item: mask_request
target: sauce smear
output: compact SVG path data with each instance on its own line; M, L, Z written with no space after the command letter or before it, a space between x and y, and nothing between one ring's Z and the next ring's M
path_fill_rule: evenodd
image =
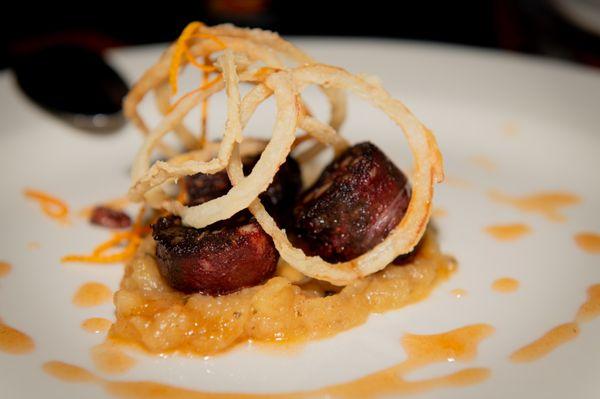
M467 189L472 187L472 183L469 181L465 179L457 177L450 176L446 176L444 182L446 184L453 187Z
M95 317L84 320L81 324L82 329L88 332L92 333L96 333L96 334L108 331L113 323L109 320L104 318Z
M16 329L5 324L0 319L0 352L15 355L27 354L33 351L35 347L34 341L26 334Z
M32 251L37 250L41 248L41 244L40 243L35 241L30 241L32 242L28 242L27 247L28 250Z
M45 373L61 381L70 383L93 382L97 380L97 377L87 370L78 366L59 361L50 361L43 364L42 368Z
M585 303L581 305L576 316L576 322L587 322L599 316L600 316L600 284L596 284L588 288L588 297Z
M76 306L83 307L90 307L97 306L109 301L112 297L112 292L107 286L101 283L93 282L89 282L84 284L78 289L73 298L73 302Z
M7 262L1 262L0 260L0 277L3 277L9 274L12 269L12 265Z
M581 202L581 199L576 195L566 192L555 191L549 192L542 192L530 195L519 197L512 197L496 191L491 191L488 195L493 201L505 204L510 205L524 212L540 214L550 221L559 222L565 221L566 217L560 212L562 208L575 205Z
M490 370L483 368L467 368L443 376L420 380L407 380L403 378L409 373L430 364L449 361L468 361L476 356L479 343L494 331L493 327L483 324L468 326L440 334L428 335L406 334L402 340L402 344L408 356L406 360L396 365L373 373L353 381L324 387L319 389L296 392L275 394L243 394L231 392L205 392L181 388L153 382L137 381L117 381L103 380L93 376L89 371L60 362L50 362L43 366L48 374L67 382L97 382L109 393L119 398L136 399L154 398L161 399L184 398L189 399L270 398L276 399L291 398L333 397L352 398L370 398L388 394L409 394L428 391L444 387L459 387L477 384L489 378Z
M600 254L600 234L589 232L582 232L575 235L574 239L579 248L586 252L593 254Z
M528 225L519 223L514 223L516 224L492 225L485 228L484 231L494 238L500 241L511 241L516 240L527 234L531 232L531 229Z
M579 328L578 323L570 322L568 323L562 324L552 329L536 340L529 344L517 350L510 356L510 360L520 363L525 362L531 362L539 359L547 355L560 346L572 340L578 336L579 332Z
M496 280L492 283L492 289L497 292L504 293L509 293L516 292L519 287L519 281L513 278L505 277L504 278L500 278Z
M433 208L431 215L434 218L440 218L445 217L447 216L447 212L445 208L440 207L437 207Z
M573 321L571 322L562 324L550 330L541 337L533 342L515 351L509 358L515 362L528 362L536 360L545 356L558 347L572 340L579 335L580 328L580 324L591 321L593 319L600 316L600 284L596 284L589 287L587 291L588 294L587 299L580 307Z
M102 372L108 374L121 374L126 372L132 368L135 364L135 360L122 351L119 347L110 343L103 343L92 348L90 353L93 362L96 368Z
M480 155L476 156L474 156L470 158L471 163L480 168L488 172L493 172L497 170L497 167L495 163L488 158L484 156Z
M458 299L459 299L467 295L467 291L463 289L459 288L458 288L450 291L451 295Z

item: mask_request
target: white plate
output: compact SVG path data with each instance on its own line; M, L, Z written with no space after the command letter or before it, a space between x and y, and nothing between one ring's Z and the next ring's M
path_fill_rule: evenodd
M479 356L467 366L492 368L491 379L469 388L437 390L421 395L428 398L593 397L600 391L600 349L598 342L600 319L585 325L579 337L538 362L517 366L508 360L509 353L555 326L569 320L585 298L587 286L600 282L600 256L583 253L574 244L572 235L581 230L600 231L600 188L597 175L600 164L600 74L589 69L501 53L442 46L380 41L336 40L298 40L300 45L320 60L380 76L386 88L403 101L436 132L445 158L449 177L470 181L473 187L441 186L435 201L449 213L439 220L442 248L457 257L461 269L422 302L397 311L371 317L366 324L327 340L311 343L296 352L277 355L246 346L213 358L141 358L133 370L115 379L145 379L204 390L250 392L294 391L350 380L401 361L405 356L398 340L405 332L436 333L474 323L490 323L497 331L480 346ZM104 397L105 393L96 386L60 383L41 372L41 364L49 360L61 360L93 369L88 349L104 338L81 331L79 323L92 315L112 318L112 304L90 309L75 308L70 301L75 290L84 281L101 281L116 289L122 273L122 266L60 265L59 258L65 253L86 251L107 236L106 232L81 222L70 228L61 227L41 214L36 205L24 200L21 191L27 186L46 190L66 199L74 209L121 195L127 189L129 164L142 138L131 126L116 135L103 137L78 133L36 108L17 91L8 73L0 75L1 99L0 169L2 173L2 189L0 257L14 265L12 273L0 280L0 315L5 322L30 334L36 342L36 350L29 355L13 356L0 353L0 397L26 398ZM556 223L488 201L485 192L494 188L516 195L545 190L565 190L580 195L584 202L567 210L567 222ZM384 117L353 98L344 134L353 141L369 139L377 143L394 159L406 165L406 144ZM128 79L134 79L159 56L159 46L115 51L111 58ZM517 221L531 225L534 233L514 243L500 243L481 232L485 225ZM500 276L512 276L522 283L518 292L506 296L492 291L489 285ZM430 376L466 367L455 363L435 365L415 373L414 378ZM496 172L485 171L470 160L481 155L497 164ZM212 102L214 132L224 107ZM270 130L270 119L256 121L253 132ZM460 301L449 293L456 287L469 291ZM29 242L40 242L37 250L27 249Z

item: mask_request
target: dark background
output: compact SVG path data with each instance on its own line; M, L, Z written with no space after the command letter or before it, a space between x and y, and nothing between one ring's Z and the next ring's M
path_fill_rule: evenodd
M443 42L502 49L562 58L600 67L600 38L578 27L559 12L551 0L388 1L346 1L208 0L191 3L171 2L159 3L148 2L126 8L123 1L120 5L87 2L84 6L59 7L55 3L46 8L31 4L25 6L13 5L12 10L3 12L0 45L0 69L9 66L21 55L49 45L67 43L80 45L100 51L108 47L170 41L174 40L189 21L198 20L211 24L226 22L275 30L284 35L321 35L385 37Z

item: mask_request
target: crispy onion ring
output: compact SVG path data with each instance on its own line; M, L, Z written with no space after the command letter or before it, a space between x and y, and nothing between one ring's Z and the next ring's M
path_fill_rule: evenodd
M176 180L181 177L198 173L215 173L225 168L231 154L233 136L240 136L242 130L259 104L265 100L272 94L272 90L266 85L260 84L254 87L243 99L241 110L238 103L232 103L229 92L240 92L232 86L237 86L237 81L234 77L234 69L229 63L233 60L229 57L229 62L223 72L225 84L228 88L228 118L227 126L220 149L218 158L203 162L196 159L190 159L183 163L175 161L158 161L148 169L149 158L154 146L162 136L152 135L146 140L152 144L143 148L134 164L136 168L134 178L138 176L140 170L147 170L136 182L130 190L129 195L132 200L139 201L143 199L145 194L168 181ZM327 144L333 146L336 154L340 153L350 145L345 139L337 134L333 128L308 115L304 114L300 118L299 126L309 132L311 136L316 138L325 149ZM200 211L187 211L185 207L173 201L169 202L159 201L159 197L154 195L150 206L157 208L163 208L181 215ZM243 73L238 80L247 81L256 81L254 73ZM241 113L241 122L236 121L237 112ZM237 211L247 207L240 204ZM183 107L187 104L179 104L178 107ZM254 198L247 198L249 203ZM239 137L236 142L241 142ZM163 134L168 133L163 130Z
M163 208L181 216L184 224L198 228L226 219L245 208L249 208L263 228L272 238L283 260L305 275L341 286L384 268L396 257L412 251L423 235L430 216L435 183L443 179L442 159L434 137L401 102L392 98L381 86L378 80L354 75L340 68L319 64L274 33L223 25L211 28L201 27L199 31L215 35L228 46L216 61L223 78L211 86L186 94L172 107L167 98L157 98L161 111L171 108L163 120L148 136L137 156L132 169L133 186L130 190L131 199L146 202L155 208ZM412 194L405 216L380 244L352 261L332 264L317 256L308 256L293 246L260 202L259 195L265 191L292 148L297 128L304 130L318 142L299 156L302 163L330 145L337 155L349 145L337 132L345 116L345 97L342 91L350 91L382 111L402 129L414 158L415 172L411 178ZM222 140L198 151L193 151L150 166L150 156L166 134L174 129L185 137L186 131L182 120L194 106L224 88L227 96L227 119ZM227 169L232 185L227 194L191 208L171 199L161 189L163 184L181 177L198 173L215 173ZM147 72L128 97L127 114L137 123L143 123L137 114L136 106L148 91L156 89L159 96L168 95L164 88L168 74L171 46L156 65ZM242 132L257 107L270 96L274 96L277 110L272 135L268 143L253 146L251 139L243 139ZM307 85L315 85L329 95L332 103L330 125L325 124L314 118L302 102L301 94ZM244 176L240 152L248 151L249 146L261 154L249 176ZM202 39L189 48L195 54L209 54L217 44ZM240 102L239 82L248 82L256 84ZM285 67L279 56L283 56L303 65L292 69ZM249 66L258 61L275 67L250 71Z
M380 85L366 81L340 68L323 65L312 65L293 70L293 77L299 87L308 83L330 86L349 90L381 110L401 128L408 142L414 158L415 170L412 181L412 194L406 214L396 228L389 233L385 240L366 253L351 261L332 264L317 256L306 256L303 251L291 245L284 230L279 229L272 217L268 214L258 199L252 202L249 209L263 228L272 238L281 257L293 267L305 275L339 285L345 285L358 278L371 274L384 268L395 258L414 249L423 235L430 216L434 182L442 182L444 176L442 159L434 137L428 129L398 100L393 99ZM234 187L243 179L241 159L235 147L227 171Z
M275 33L256 29L239 28L229 24L225 24L212 27L203 26L199 27L199 33L215 36L228 47L239 53L247 55L251 62L261 61L269 67L278 68L286 67L278 55L282 55L300 65L314 63L314 59ZM124 113L145 135L149 134L149 130L137 110L138 105L149 91L156 89L156 99L159 110L166 115L170 109L169 93L167 83L170 65L176 46L172 45L163 54L157 63L146 71L140 80L134 84L124 101ZM329 124L335 130L339 130L346 116L346 101L344 93L338 89L322 88L324 93L331 103L331 114ZM190 47L190 53L194 56L204 55L220 50L217 43L210 40L198 39ZM193 134L179 121L173 128L187 148L193 148ZM157 145L161 151L170 156L174 154L174 150L160 141ZM188 60L182 59L182 68ZM215 92L207 93L207 98Z
M266 190L280 166L285 160L295 139L295 133L299 112L298 100L294 90L291 75L287 70L270 74L263 84L273 91L277 107L276 121L273 130L272 136L250 174L242 179L238 179L236 185L231 188L227 194L193 207L187 207L176 201L170 202L164 205L166 209L182 217L183 223L196 228L201 228L223 219L227 219L239 211L248 207L253 200ZM242 123L242 115L247 117L260 103L255 100L242 102L242 107L247 110L243 112L238 112L239 122L235 124L241 129Z

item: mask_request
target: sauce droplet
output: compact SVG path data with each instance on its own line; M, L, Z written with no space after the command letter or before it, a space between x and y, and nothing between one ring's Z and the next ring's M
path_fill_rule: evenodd
M470 158L471 163L480 168L488 172L495 172L497 168L496 164L488 158L484 156L480 155L476 156L474 156Z
M588 295L587 299L585 303L581 305L576 316L576 321L581 322L587 322L599 316L600 316L600 284L596 284L588 288Z
M467 295L467 291L463 289L459 288L458 288L450 291L451 295L455 296L454 297L459 299Z
M447 215L447 210L441 207L437 207L432 210L432 215L430 215L434 218L439 218L446 217Z
M34 341L26 334L14 328L7 325L0 321L0 352L16 355L26 354L32 352L35 347Z
M492 289L497 292L504 293L511 293L516 291L519 287L519 282L515 279L507 277L503 277L505 278L500 278L496 280L492 283Z
M108 331L113 323L109 320L104 318L95 317L84 320L81 324L82 329L88 332L92 333L96 333L96 334Z
M107 342L93 347L90 352L92 360L96 368L100 371L107 374L121 374L126 372L132 368L135 364L135 360L122 351L118 346Z
M512 206L524 212L540 214L550 221L559 222L563 222L567 218L559 211L563 208L577 204L581 201L579 197L573 194L565 192L542 192L521 197L512 197L495 191L491 191L488 196L494 201Z
M112 292L107 286L101 283L93 282L89 282L84 284L78 289L73 298L73 302L76 306L83 307L91 307L100 305L108 301L112 298Z
M517 223L513 224L495 225L488 226L483 230L494 238L500 241L511 241L516 240L527 234L531 232L531 229L528 225Z
M600 254L600 234L589 232L582 232L575 235L574 239L579 248L586 252L594 254Z
M514 352L509 358L514 362L531 362L539 359L547 355L560 346L574 339L579 333L579 327L577 323L569 322L555 327L536 340Z
M519 126L514 122L508 122L504 124L503 129L504 134L508 136L514 136L518 134L519 130Z
M32 241L27 244L27 249L31 251L40 249L41 248L41 244L38 242Z
M444 183L452 187L459 188L467 189L472 187L472 183L469 181L465 179L457 177L451 176L446 176L444 180Z
M84 368L59 361L50 361L43 364L42 369L49 375L61 381L70 383L93 382L97 380L97 377Z
M3 277L9 274L12 269L12 265L7 262L1 262L0 260L0 277Z

